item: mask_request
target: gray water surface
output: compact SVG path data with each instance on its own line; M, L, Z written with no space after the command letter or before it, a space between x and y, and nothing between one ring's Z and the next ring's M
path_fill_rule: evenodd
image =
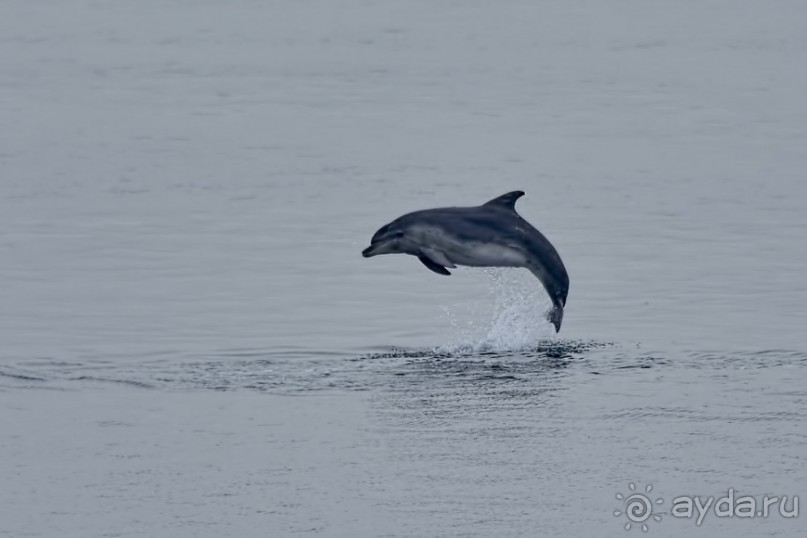
M805 536L807 516L684 519L670 513L674 496L798 496L807 505L807 316L807 182L807 5L798 1L645 2L321 2L24 2L0 3L0 498L0 536L618 536L643 532L616 494L663 498L645 522L652 536ZM516 208L555 244L569 270L571 285L562 332L557 336L543 316L550 302L527 270L459 268L450 278L432 274L410 256L360 257L375 229L406 211L450 205L476 205L515 188L527 191Z

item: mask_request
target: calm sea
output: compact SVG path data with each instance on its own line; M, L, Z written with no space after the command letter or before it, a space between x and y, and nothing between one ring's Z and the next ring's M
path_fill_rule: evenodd
M0 10L0 536L117 537L153 536L514 537L633 535L731 537L806 536L807 514L792 517L796 495L807 505L807 281L807 4L796 0L424 2L201 0L123 2L7 0ZM542 315L550 304L537 280L525 270L460 268L449 278L430 273L412 256L360 257L375 229L405 212L432 207L474 205L516 188L527 192L516 208L555 244L572 280L563 327L557 336ZM697 497L733 509L683 517L681 499ZM741 496L756 503L743 514Z

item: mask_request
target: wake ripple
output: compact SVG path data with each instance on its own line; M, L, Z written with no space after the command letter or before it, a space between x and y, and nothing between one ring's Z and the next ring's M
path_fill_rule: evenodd
M222 391L245 390L289 394L328 391L418 390L422 387L484 388L489 384L517 386L526 383L540 385L547 376L574 374L576 382L584 383L596 376L633 376L640 380L650 368L659 374L687 379L697 370L699 377L724 378L745 370L807 369L807 352L795 350L749 350L734 352L700 351L647 351L637 345L625 346L609 342L573 340L543 340L518 350L501 350L464 345L417 348L395 347L372 348L350 352L309 349L266 349L222 350L203 355L121 360L64 360L39 358L0 366L0 390L75 389L111 386L156 390L211 390Z

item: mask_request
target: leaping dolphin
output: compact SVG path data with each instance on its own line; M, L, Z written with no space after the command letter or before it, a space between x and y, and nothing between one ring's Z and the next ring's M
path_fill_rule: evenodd
M446 268L454 268L458 265L477 267L523 267L528 269L540 280L554 305L547 316L558 332L561 326L569 285L569 277L562 261L555 248L543 235L516 212L515 203L525 192L513 191L495 198L480 206L427 209L406 214L379 229L371 239L371 245L361 253L366 258L383 254L403 253L415 256L431 271L443 275L451 274Z

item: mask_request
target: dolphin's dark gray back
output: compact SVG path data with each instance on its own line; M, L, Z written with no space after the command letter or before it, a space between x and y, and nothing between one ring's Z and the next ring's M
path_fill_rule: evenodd
M565 267L557 251L544 235L516 212L515 202L526 193L522 191L513 191L493 199L480 206L438 208L418 211L402 216L401 219L430 223L450 228L453 234L460 238L470 241L495 241L522 248L535 263L526 265L541 281L550 296L554 306L561 311L555 315L562 319L562 310L565 305L569 287L569 278Z

